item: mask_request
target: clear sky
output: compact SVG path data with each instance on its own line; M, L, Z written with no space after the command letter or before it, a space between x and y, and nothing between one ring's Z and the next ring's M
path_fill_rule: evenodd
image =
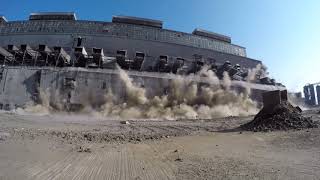
M50 1L46 0L0 0L0 14L5 15L8 20L18 20L27 19L30 12L49 11L75 11L78 19L93 20L111 21L112 15L125 15L142 17L163 20L165 28L186 32L191 32L194 28L198 27L226 35L231 36L233 43L246 47L248 57L254 58L263 61L267 66L271 76L286 85L289 90L301 91L304 84L318 82L320 81L320 0L234 0L132 0L54 0Z

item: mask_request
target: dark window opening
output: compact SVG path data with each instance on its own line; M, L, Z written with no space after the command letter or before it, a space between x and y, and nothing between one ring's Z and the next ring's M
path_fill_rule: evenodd
M58 46L56 46L55 48L54 46L54 51L58 53L61 52L62 47Z
M4 109L5 110L10 110L10 105L9 104L5 104Z
M78 47L82 45L82 37L78 37L77 40L77 45Z
M82 49L84 49L80 47L76 47L74 50L76 51L74 52L82 53Z
M136 57L139 58L144 58L145 56L145 54L141 52L136 52Z
M39 51L45 51L46 47L46 45L39 45Z
M71 78L65 78L64 85L65 86L68 88L74 89L75 87L75 79Z
M92 48L93 53L96 54L101 54L102 50L101 48Z
M162 61L163 61L167 63L168 61L168 56L160 55L159 57L161 62Z
M117 50L117 55L125 56L126 58L127 52L126 50L125 50Z
M106 89L106 82L103 82L102 85L102 89Z
M184 58L178 57L175 59L179 62L184 62L186 60L182 59Z

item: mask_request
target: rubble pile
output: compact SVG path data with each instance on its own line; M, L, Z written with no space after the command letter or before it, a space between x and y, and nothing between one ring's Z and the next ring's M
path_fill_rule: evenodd
M294 129L298 130L308 128L316 128L320 125L318 122L314 122L311 117L305 117L301 115L302 110L298 107L293 106L287 101L286 97L284 99L279 98L277 103L270 105L270 95L265 99L269 99L264 106L264 107L255 117L252 121L245 124L241 126L242 129L252 131L265 131L288 130ZM278 98L273 95L276 99ZM285 97L286 93L285 91Z

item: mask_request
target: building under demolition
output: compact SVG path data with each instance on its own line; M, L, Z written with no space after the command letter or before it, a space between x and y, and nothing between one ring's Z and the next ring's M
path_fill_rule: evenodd
M26 21L8 21L4 16L0 16L0 62L2 66L0 70L1 79L0 86L0 109L10 109L24 105L28 101L37 99L40 89L56 89L67 98L69 103L75 101L84 92L93 90L97 94L104 92L106 88L111 88L121 95L121 89L117 82L114 69L117 63L122 69L128 70L130 76L144 86L154 89L167 83L159 83L159 79L169 81L176 74L184 75L197 72L205 65L215 72L219 78L223 77L223 72L227 71L232 80L245 82L248 78L248 69L254 68L262 62L247 57L245 48L231 43L230 37L200 29L196 29L191 33L187 33L164 29L162 21L134 17L120 16L113 16L112 22L77 20L75 13L32 13ZM257 74L258 79L252 89L266 90L284 88L272 79ZM76 83L77 87L72 86Z
M307 105L314 106L319 105L320 99L320 83L315 83L313 84L306 84L308 85L304 86L304 90L305 102Z

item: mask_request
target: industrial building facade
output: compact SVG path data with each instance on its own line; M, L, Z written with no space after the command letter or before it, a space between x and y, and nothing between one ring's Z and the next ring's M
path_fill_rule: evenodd
M305 99L305 103L310 106L315 106L320 105L320 83L316 83L312 84L308 84L304 86L304 93Z
M266 91L286 89L284 87L266 77L262 77L255 82L247 81L249 69L254 68L262 62L247 57L245 48L231 43L230 37L200 29L196 29L191 33L187 33L164 29L162 21L141 18L121 16L114 16L111 22L105 22L76 20L75 13L32 13L27 21L9 21L4 17L0 15L0 109L8 110L23 107L30 102L39 102L41 90L45 91L49 90L50 98L50 103L56 104L57 97L61 98L67 107L80 107L91 101L97 106L102 105L106 91L110 89L118 98L124 98L123 84L119 78L119 72L114 68L118 65L126 70L133 82L145 88L147 96L153 97L167 93L171 81L185 75L198 72L203 65L207 64L221 80L224 72L228 72L233 81L232 88L240 92L245 91L248 87L251 88L251 98L261 102L261 94ZM202 77L193 81L199 85L218 84L220 82L211 82L211 78Z
M58 46L62 47L67 53L71 53L77 44L77 38L81 37L83 46L92 48L93 47L103 48L105 54L112 56L117 54L119 50L125 51L128 58L134 58L138 53L142 53L145 57L144 70L150 67L161 56L167 56L171 59L181 58L188 60L193 60L196 54L209 63L213 62L222 65L225 61L229 61L233 64L239 64L245 68L253 68L261 62L253 59L247 58L245 48L231 43L231 38L226 36L199 29L195 29L192 33L187 33L164 29L161 21L133 17L119 16L114 16L111 22L106 22L77 20L74 13L32 13L27 21L9 21L3 16L0 17L0 46L5 48L9 45L14 45L18 47L22 44L27 44L36 50L41 43L50 47ZM91 49L86 49L88 53L91 53Z

